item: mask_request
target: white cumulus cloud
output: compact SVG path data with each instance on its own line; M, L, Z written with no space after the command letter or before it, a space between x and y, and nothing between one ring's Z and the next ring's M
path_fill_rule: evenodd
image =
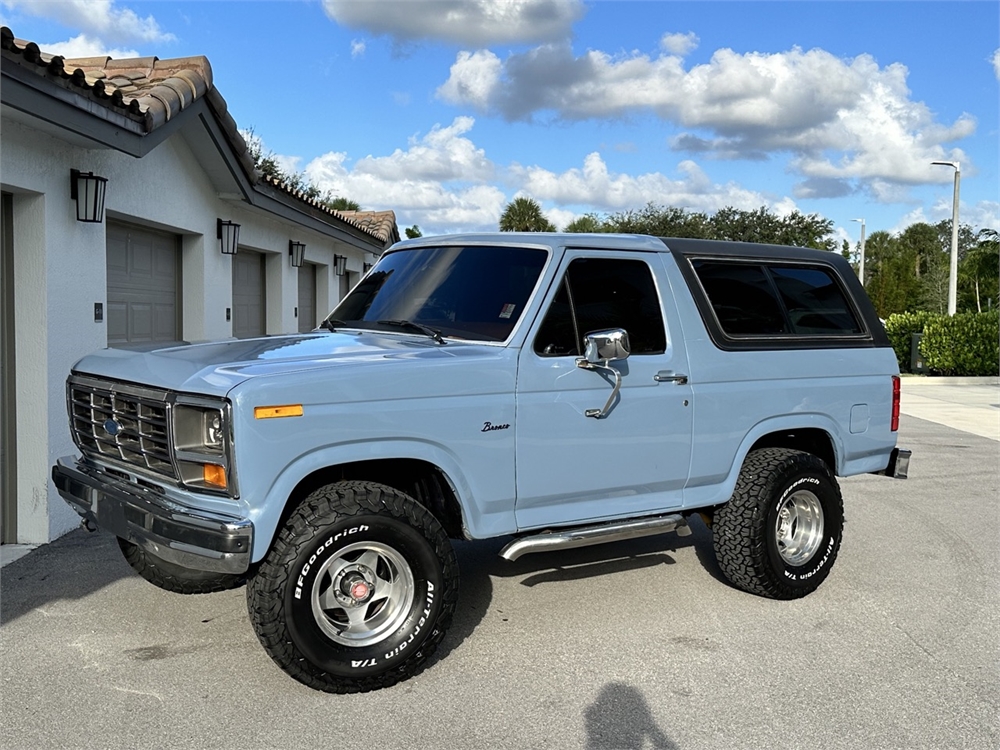
M366 44L364 40L352 40L350 45L351 49L351 57L355 58L363 56L366 50Z
M992 56L991 61L994 71L996 77L1000 82L1000 49L997 49Z
M640 208L648 203L676 206L695 211L714 212L726 206L751 209L771 203L766 196L733 183L715 184L694 161L683 161L678 165L679 177L674 179L657 172L634 175L611 172L600 154L593 152L585 157L582 167L556 173L538 166L523 167L516 164L509 168L509 173L522 191L540 201L545 201L562 206L586 206L593 210L610 212Z
M496 167L466 135L473 128L474 120L469 117L458 117L448 126L436 126L423 136L411 138L406 150L398 149L388 156L366 156L352 163L344 152L330 152L308 162L304 171L309 180L323 191L355 200L366 208L395 210L400 225L418 224L428 233L449 231L495 229L507 198L503 190L488 182L496 176Z
M934 160L969 160L961 150L946 145L973 134L976 120L964 114L951 124L937 122L926 104L912 99L906 83L908 69L899 63L882 67L868 54L845 61L821 49L739 54L729 49L718 50L707 63L687 68L679 56L667 54L657 57L635 53L613 56L595 49L575 57L568 43L545 45L501 59L491 51L461 52L437 93L443 101L515 120L532 120L543 116L566 120L617 118L648 111L683 130L671 140L675 149L712 158L765 160L779 153L793 155L789 166L806 180L800 188L803 197L825 190L843 191L836 181L885 182L912 186L934 180L927 165Z
M114 0L2 0L5 6L31 15L56 21L65 26L77 28L90 38L96 37L103 45L109 40L112 44L142 42L157 42L172 41L176 38L173 34L163 31L152 14L143 18L131 9L119 7Z
M58 55L68 58L78 58L107 56L118 59L136 57L140 56L137 50L130 49L110 47L99 40L91 38L83 33L64 42L48 43L38 43L40 49L49 54Z
M698 36L692 32L686 33L668 33L663 35L660 42L661 48L669 54L684 57L697 48L699 41Z
M483 46L492 44L533 43L568 37L572 26L584 13L583 0L323 0L323 6L328 16L337 23L350 28L361 29L375 35L386 35L401 43L428 39L472 46Z

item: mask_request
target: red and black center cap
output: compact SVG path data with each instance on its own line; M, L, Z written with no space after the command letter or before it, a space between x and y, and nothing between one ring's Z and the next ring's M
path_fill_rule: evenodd
M350 587L350 596L356 601L361 601L367 598L371 592L371 588L368 583L362 580L354 582Z

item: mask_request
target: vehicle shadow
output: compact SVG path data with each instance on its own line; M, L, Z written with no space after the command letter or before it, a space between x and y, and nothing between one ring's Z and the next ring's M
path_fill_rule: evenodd
M113 535L100 532L90 533L80 529L39 547L23 557L3 567L0 574L0 625L5 625L34 610L60 600L80 600L121 579L135 575L123 558Z
M633 686L620 682L613 682L605 684L595 701L584 710L584 718L587 740L585 746L587 750L640 750L649 747L659 750L678 750L678 746L658 726L642 692Z
M563 581L578 580L677 563L672 553L692 547L698 560L708 574L729 586L715 558L711 532L698 517L689 520L692 535L684 537L671 533L580 548L526 555L512 562L500 558L500 550L514 538L509 536L495 539L453 542L459 565L461 580L459 598L451 627L433 660L442 659L472 635L490 608L493 596L493 579L520 578L520 585L530 587Z

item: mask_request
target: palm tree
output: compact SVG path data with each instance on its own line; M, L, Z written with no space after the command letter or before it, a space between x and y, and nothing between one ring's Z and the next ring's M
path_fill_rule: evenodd
M500 217L499 230L505 232L552 232L556 231L555 227L543 214L539 203L531 198L521 196L508 203Z

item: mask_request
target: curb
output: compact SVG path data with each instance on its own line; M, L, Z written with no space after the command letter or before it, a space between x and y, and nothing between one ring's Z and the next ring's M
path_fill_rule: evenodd
M974 377L942 377L905 374L901 376L901 382L906 386L914 385L921 386L948 385L991 385L995 386L1000 385L1000 377L996 376Z

